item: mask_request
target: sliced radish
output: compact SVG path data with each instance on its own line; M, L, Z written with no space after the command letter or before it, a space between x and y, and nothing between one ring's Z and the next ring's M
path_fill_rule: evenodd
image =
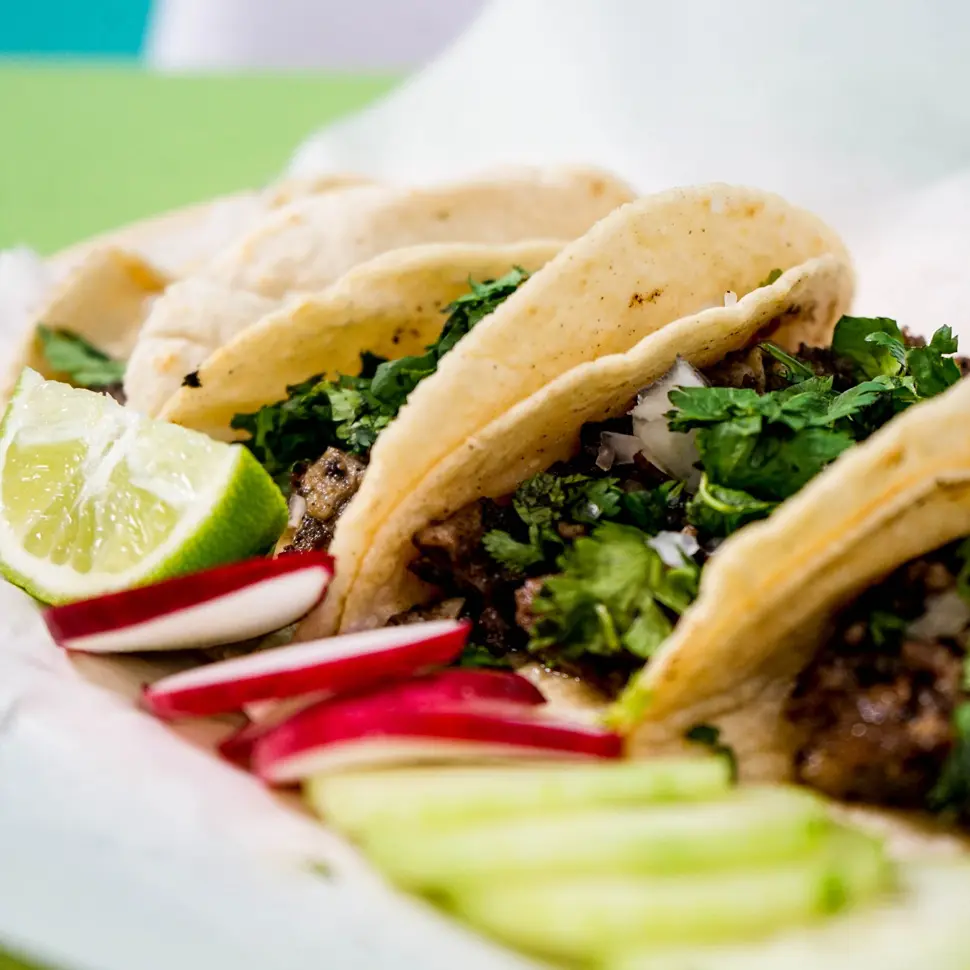
M376 699L387 708L396 705L427 708L446 706L450 708L473 701L481 702L488 701L533 706L545 703L545 696L529 681L513 672L470 669L450 669L404 681L395 685L353 695L354 700ZM264 709L260 712L263 716L233 733L220 744L219 751L227 760L248 765L256 742L302 710L320 703L320 694L282 702L274 709Z
M54 642L68 650L97 653L170 650L210 647L259 637L295 622L321 601L333 574L333 560L325 553L308 553L272 559L258 558L45 610L43 617Z
M461 653L471 626L467 621L444 620L392 627L295 644L203 666L164 678L144 690L144 701L148 709L161 717L202 716L239 711L247 704L270 699L285 699L318 692L336 694L365 689L381 682L407 677L421 670L450 663Z
M419 698L408 697L406 691L390 690L321 703L300 712L257 739L252 751L252 767L261 778L273 784L288 784L315 774L357 766L508 759L528 757L575 756L612 758L622 755L622 741L618 735L587 725L554 720L518 704L478 699L455 703L446 697L433 701L433 691Z

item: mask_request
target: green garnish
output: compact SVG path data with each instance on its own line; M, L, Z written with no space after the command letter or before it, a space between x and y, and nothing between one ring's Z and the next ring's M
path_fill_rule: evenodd
M474 643L469 643L465 646L456 666L467 668L484 668L507 669L511 668L511 664L507 657L498 657L485 647Z
M121 383L125 372L125 363L113 359L82 337L66 330L38 326L37 330L41 341L43 355L53 370L66 375L73 386L83 388L100 389Z
M498 280L479 284L470 281L471 292L459 298L444 311L449 315L439 337L423 354L389 361L371 354L362 355L362 369L358 376L343 375L333 381L317 376L287 389L287 399L251 414L235 414L230 426L249 433L248 447L283 489L288 491L290 472L296 463L315 460L327 447L334 446L365 457L383 429L391 422L416 386L435 371L442 357L483 318L492 312L526 280L529 274L518 267Z
M557 654L569 658L585 654L614 655L623 652L647 660L672 631L671 614L680 615L696 596L700 568L686 556L683 565L674 569L665 565L657 551L648 545L649 538L641 529L608 521L596 527L590 535L578 538L558 561L560 572L548 579L534 600L532 609L536 619L529 646L533 651L555 646Z
M833 388L833 379L816 377L806 364L771 344L761 344L764 350L784 365L790 386L759 395L754 389L726 387L679 387L669 394L675 409L667 414L671 430L681 432L695 430L703 477L701 487L688 506L688 521L710 536L727 536L745 523L767 516L773 507L799 490L854 443L863 440L900 411L922 399L941 393L960 379L960 369L950 355L958 349L949 327L940 328L926 347L907 348L897 324L889 319L842 317L834 332L833 351L852 366L860 383L840 392Z
M776 268L771 270L765 279L759 283L757 288L761 288L772 284L778 280L783 274L783 270Z
M738 767L736 755L732 747L722 742L720 729L715 726L707 724L697 724L690 728L684 735L686 740L709 748L712 753L725 758L730 766L731 772L731 780L736 782L738 777Z
M965 815L970 807L970 701L965 701L955 709L953 717L955 740L937 783L929 795L928 806L932 811L955 816Z

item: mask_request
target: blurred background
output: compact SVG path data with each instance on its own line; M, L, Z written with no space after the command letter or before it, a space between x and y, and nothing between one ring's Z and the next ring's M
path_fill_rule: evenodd
M0 248L25 242L47 253L94 232L167 208L265 182L282 168L291 152L309 131L365 104L391 88L406 73L442 49L473 20L483 0L225 0L0 0Z

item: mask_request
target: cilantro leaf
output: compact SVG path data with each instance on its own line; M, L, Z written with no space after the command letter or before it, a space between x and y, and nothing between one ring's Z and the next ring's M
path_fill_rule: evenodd
M906 361L907 367L915 382L917 397L926 398L942 393L961 379L961 372L956 362L949 355L957 352L958 344L949 326L943 326L934 333L929 343L924 347L913 348L908 351Z
M731 779L736 782L738 777L738 767L736 755L732 747L722 742L720 729L715 726L701 723L693 726L684 735L685 739L693 743L702 745L710 749L711 753L725 758L728 762L731 772Z
M651 536L665 530L676 530L680 528L685 501L685 490L684 483L672 479L655 488L628 492L623 494L621 499L622 511L619 517L630 522Z
M517 268L499 279L481 284L469 281L471 290L444 310L449 314L438 340L422 354L390 361L370 353L362 353L360 373L325 381L322 374L287 389L287 399L249 414L236 414L230 423L232 428L250 433L246 444L284 491L288 491L291 469L298 463L316 460L329 445L366 457L382 430L391 422L416 386L435 371L442 357L480 320L489 314L525 281L529 274Z
M464 648L457 662L457 666L467 668L487 668L508 669L512 666L507 657L500 657L493 654L487 647L470 642Z
M853 363L860 374L866 378L875 378L879 376L894 376L900 372L899 350L905 350L902 334L896 322L888 318L868 318L844 316L837 322L832 341L832 350L839 357L847 359Z
M491 530L484 535L482 541L485 551L497 562L514 574L524 573L528 568L545 561L547 557L543 540L549 537L542 534L538 528L533 526L530 530L528 541L518 541L504 530Z
M779 268L775 268L770 271L766 278L759 283L757 288L760 288L771 285L779 279L783 275L783 271Z
M928 799L928 807L933 811L955 816L965 816L970 806L970 701L965 701L956 708L953 716L954 744L941 772L940 776Z
M906 630L909 622L904 618L890 612L882 610L873 610L868 617L868 631L874 645L881 648L899 642Z
M647 535L635 527L609 522L598 525L591 535L578 538L560 560L561 573L548 579L532 604L536 620L529 649L543 651L554 647L561 656L576 657L584 654L613 655L623 652L646 660L672 631L671 613L680 613L696 594L699 567L691 561L676 569L667 568L656 551L647 544Z
M726 537L749 522L767 517L778 503L758 499L743 490L730 489L711 483L705 473L702 477L697 493L692 497L687 506L687 521L703 534L715 537Z
M785 367L788 380L795 382L811 379L815 376L814 371L807 365L771 342L764 342L759 346L777 360Z
M124 379L125 363L113 359L79 335L63 329L52 329L45 326L38 326L37 330L41 341L42 353L53 370L66 375L73 386L94 389L99 389L118 384Z

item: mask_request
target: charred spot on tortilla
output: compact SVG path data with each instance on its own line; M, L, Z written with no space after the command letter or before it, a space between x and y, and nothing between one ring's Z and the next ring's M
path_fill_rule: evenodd
M185 375L182 382L182 387L195 388L201 388L202 384L199 375L199 371L195 370Z
M663 288L656 288L647 294L635 292L631 295L628 306L631 308L635 306L653 302L661 296L663 292Z

